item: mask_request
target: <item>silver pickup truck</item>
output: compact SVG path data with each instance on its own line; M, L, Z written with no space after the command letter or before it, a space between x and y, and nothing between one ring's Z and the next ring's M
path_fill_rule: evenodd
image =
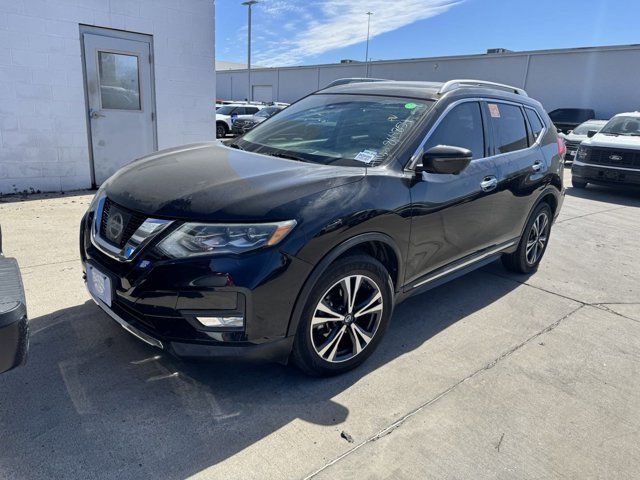
M2 252L2 233L0 229L0 373L10 370L25 363L27 355L29 332L24 290L18 265L15 259L5 257Z

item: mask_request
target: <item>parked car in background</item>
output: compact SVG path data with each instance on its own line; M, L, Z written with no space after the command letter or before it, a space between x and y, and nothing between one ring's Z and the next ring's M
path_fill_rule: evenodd
M5 257L2 252L2 233L0 228L0 373L10 370L25 363L27 357L29 332L25 296L20 273L16 259Z
M146 343L183 357L230 357L241 355L293 362L311 375L334 375L357 367L379 346L397 303L501 257L506 268L523 274L535 272L547 248L551 228L564 199L562 165L565 147L541 105L519 88L479 81L458 80L445 83L409 82L354 83L322 90L304 98L230 143L212 142L158 152L125 166L101 186L80 224L81 257L88 290L98 305L128 331Z
M619 184L640 185L640 112L632 112L615 115L599 132L590 131L588 135L590 137L581 143L572 166L572 185L577 188L585 188L588 183L621 185Z
M564 133L574 129L579 125L584 122L595 118L595 113L593 109L569 108L560 108L552 111L548 114L555 126Z
M243 103L241 104L235 104L225 105L216 109L216 138L220 138L224 137L232 131L233 123L237 120L243 119L241 120L249 119L265 106L261 104L255 104Z
M251 117L247 119L238 119L233 123L232 132L233 134L240 135L245 133L272 116L284 109L284 106L267 106L262 109Z
M567 152L565 156L565 163L572 162L575 158L578 148L582 141L586 140L590 131L598 132L607 122L607 120L589 120L579 125L574 130L570 130L565 134L559 134L560 137L564 139L567 148Z

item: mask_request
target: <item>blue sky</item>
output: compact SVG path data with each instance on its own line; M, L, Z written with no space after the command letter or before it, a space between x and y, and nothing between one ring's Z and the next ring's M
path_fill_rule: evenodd
M367 19L365 12L372 10L370 56L373 60L482 53L488 48L502 47L517 51L542 49L640 43L640 30L637 25L640 14L640 0L263 0L253 8L253 64L267 66L296 65L337 62L345 58L364 60ZM216 60L246 62L247 13L240 0L216 0Z

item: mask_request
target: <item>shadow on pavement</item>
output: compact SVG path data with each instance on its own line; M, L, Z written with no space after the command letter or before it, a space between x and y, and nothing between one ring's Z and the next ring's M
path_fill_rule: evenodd
M566 194L574 197L615 204L622 206L640 206L640 188L628 186L607 186L590 184L584 189L580 189L573 187L566 188Z
M386 337L375 354L360 368L340 377L321 379L308 378L293 368L270 364L188 363L175 359L134 339L113 322L91 302L65 309L32 321L31 353L27 366L0 377L1 475L7 478L49 479L54 478L186 478L222 461L298 419L318 425L330 426L344 423L350 410L332 399L374 370L417 348L450 325L497 300L519 285L514 282L479 271L409 300L397 308Z

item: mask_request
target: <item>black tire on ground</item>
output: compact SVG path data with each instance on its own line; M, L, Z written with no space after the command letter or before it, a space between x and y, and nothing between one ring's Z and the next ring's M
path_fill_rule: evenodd
M553 219L551 209L548 203L542 202L535 208L528 221L517 249L514 253L502 255L502 262L505 268L514 272L527 274L536 271L547 247L550 235L552 219Z
M387 269L377 260L367 255L359 254L339 259L329 266L313 286L312 291L306 300L298 326L293 346L292 359L295 365L306 374L314 376L331 376L346 372L362 364L373 352L380 342L388 326L393 309L393 285ZM355 292L354 297L348 292Z
M228 133L228 127L223 123L220 123L220 122L216 124L216 138L224 138Z
M586 188L587 184L587 182L580 180L574 177L572 177L572 186L575 188L582 189Z

